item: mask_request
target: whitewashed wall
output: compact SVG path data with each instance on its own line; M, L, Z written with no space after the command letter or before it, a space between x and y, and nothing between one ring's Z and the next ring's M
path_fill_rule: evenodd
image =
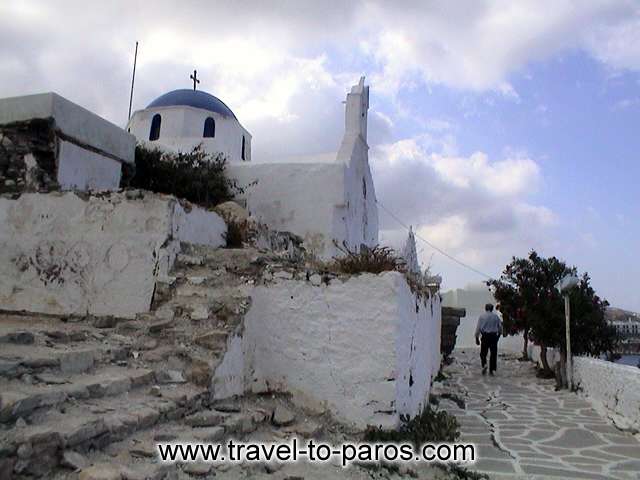
M640 369L633 366L623 365L587 357L574 357L574 384L580 389L582 394L592 401L594 406L613 421L620 428L640 431Z
M326 259L336 256L338 252L333 243L333 238L340 243L346 239L346 229L342 211L346 209L344 194L345 184L345 166L338 163L254 163L230 164L227 170L230 177L236 180L240 186L247 186L245 193L238 198L245 201L247 209L253 217L273 230L291 232L303 238L305 247L310 253Z
M121 163L116 160L83 148L69 142L60 141L59 149L57 180L62 190L101 191L119 189L121 173Z
M432 378L439 370L440 310L438 300L418 300L410 291L402 275L392 272L379 275L364 274L344 281L335 279L328 285L315 286L308 282L299 280L283 280L253 289L251 308L245 317L242 341L243 356L238 355L238 336L229 341L230 348L216 374L213 385L217 397L240 393L238 380L243 377L245 390L254 392L269 391L292 392L294 400L306 404L323 405L341 420L360 428L370 425L396 426L401 412L412 415L419 413L428 395Z
M173 197L146 193L140 198L119 193L82 197L72 193L51 193L47 194L24 194L15 200L0 198L0 309L55 314L86 314L130 317L149 310L157 276L168 273L179 247L179 241L198 241L216 246L223 243L223 231L216 213L193 210L187 214ZM206 216L212 218L210 231L201 223Z
M343 254L334 244L342 247L344 242L353 250L357 250L361 244L374 247L378 242L378 214L375 189L368 161L368 146L362 136L347 131L339 151L331 161L297 161L293 159L286 162L229 164L227 174L247 190L237 198L244 201L250 214L273 230L289 231L303 238L305 249L324 260Z

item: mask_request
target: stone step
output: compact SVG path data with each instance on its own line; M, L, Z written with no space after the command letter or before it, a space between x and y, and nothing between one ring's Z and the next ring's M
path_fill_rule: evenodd
M208 392L191 384L163 386L160 391L161 397L156 397L157 393L145 392L140 389L116 397L92 399L77 405L71 405L63 411L53 409L43 413L27 425L16 425L9 429L0 431L0 441L3 457L15 460L14 472L25 475L44 476L59 464L64 451L69 450L85 452L95 449L99 450L114 442L120 441L133 434L160 424L176 420L200 410L208 397Z
M20 419L26 420L35 412L55 408L59 408L69 402L115 396L122 394L131 390L155 382L155 376L153 370L141 369L130 369L115 367L110 367L91 375L60 375L48 373L34 375L34 381L39 382L31 385L16 380L0 383L2 390L0 394L0 423L13 423Z
M180 268L197 266L201 266L205 264L206 257L199 255L195 255L187 253L182 252L177 255L174 264L174 268Z
M32 375L43 372L58 373L66 375L86 372L98 365L126 360L130 351L130 346L114 342L110 345L99 344L94 342L83 342L67 344L56 344L49 346L41 344L35 345L26 345L4 344L0 350L0 378L16 378L26 375Z
M138 432L110 445L103 451L87 452L86 461L98 465L109 465L125 478L163 478L169 471L182 472L188 476L178 478L202 477L212 470L193 464L164 464L159 461L156 444L173 442L222 443L229 439L252 433L270 418L270 412L253 410L246 410L235 412L223 412L212 409L207 409L178 420L157 425L153 428ZM241 410L239 406L233 410ZM90 471L86 468L83 472Z
M193 343L208 350L216 352L223 352L226 348L227 341L230 331L221 329L214 329L209 331L201 333L194 337Z

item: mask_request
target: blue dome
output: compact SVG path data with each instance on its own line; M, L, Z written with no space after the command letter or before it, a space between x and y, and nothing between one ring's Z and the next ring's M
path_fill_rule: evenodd
M230 116L237 120L234 114L224 102L212 95L203 91L187 89L179 89L167 93L159 97L149 104L146 108L177 106L189 106L206 110L220 114L224 116Z

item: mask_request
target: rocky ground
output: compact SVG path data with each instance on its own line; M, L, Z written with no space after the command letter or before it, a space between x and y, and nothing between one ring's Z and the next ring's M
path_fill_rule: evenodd
M492 479L531 478L558 478L640 480L640 439L630 433L619 430L599 415L586 400L567 390L555 391L555 380L537 379L533 363L518 361L515 355L500 355L497 376L481 376L478 349L455 350L452 363L443 369L448 379L434 387L434 393L448 397L440 402L441 407L458 417L461 423L462 440L477 444L480 459L474 466L475 470L489 473Z
M371 478L451 478L438 468L426 466L402 469L399 473L356 466L344 469L335 464L239 465L163 465L156 459L155 444L160 441L224 442L228 439L271 441L285 440L293 436L318 439L335 444L361 439L361 435L333 421L327 412L296 408L286 396L265 395L214 401L212 375L225 353L227 337L242 326L242 319L250 304L249 292L255 283L279 276L304 278L308 273L296 270L299 262L285 254L266 253L253 248L231 249L207 249L184 245L170 276L158 284L151 312L130 320L111 318L80 318L0 313L0 480L43 478L93 480L221 478L323 479L328 478L360 479ZM318 282L324 280L316 273L307 280Z

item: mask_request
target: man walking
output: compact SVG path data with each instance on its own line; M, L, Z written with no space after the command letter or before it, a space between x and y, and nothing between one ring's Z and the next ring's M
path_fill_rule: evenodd
M502 323L500 318L497 314L493 312L493 305L489 303L485 305L485 312L479 316L475 334L476 344L481 346L481 350L480 354L482 367L482 374L486 375L487 369L486 362L487 352L490 351L490 358L489 369L490 375L494 375L497 367L497 347L499 338L502 333ZM480 335L482 336L480 341Z

